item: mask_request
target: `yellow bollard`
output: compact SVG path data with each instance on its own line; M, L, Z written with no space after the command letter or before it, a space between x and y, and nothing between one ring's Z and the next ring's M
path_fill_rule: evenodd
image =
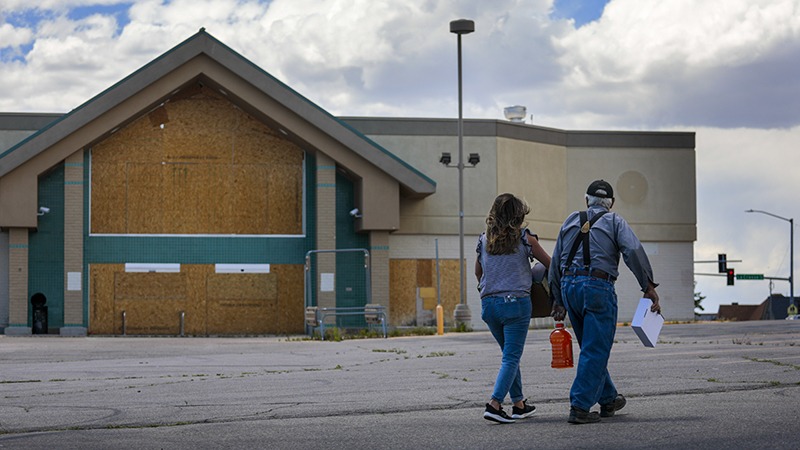
M443 335L444 330L443 315L443 308L440 304L436 306L436 314L437 330L437 334L439 335Z

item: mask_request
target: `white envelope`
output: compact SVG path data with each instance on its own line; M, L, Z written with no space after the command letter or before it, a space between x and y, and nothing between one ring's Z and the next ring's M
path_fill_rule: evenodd
M664 317L659 313L651 312L652 301L647 298L641 298L639 304L631 322L631 326L643 344L647 347L655 347L659 335L664 322Z

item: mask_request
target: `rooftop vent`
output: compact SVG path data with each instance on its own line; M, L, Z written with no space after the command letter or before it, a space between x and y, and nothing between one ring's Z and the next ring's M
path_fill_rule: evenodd
M526 116L526 106L515 105L504 108L504 114L506 119L512 122L517 123L524 123L524 119Z

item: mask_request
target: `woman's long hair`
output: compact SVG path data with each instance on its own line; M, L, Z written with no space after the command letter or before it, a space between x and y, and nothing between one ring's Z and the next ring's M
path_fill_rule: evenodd
M515 252L520 241L522 230L526 224L524 220L525 216L530 213L530 208L524 201L508 193L500 194L495 200L486 220L487 253L494 255L510 254Z

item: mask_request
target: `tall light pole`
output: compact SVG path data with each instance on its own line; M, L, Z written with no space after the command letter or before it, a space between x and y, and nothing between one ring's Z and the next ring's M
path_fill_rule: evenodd
M460 277L460 304L456 306L454 313L454 320L457 326L463 324L462 326L468 325L471 319L471 314L468 306L466 302L464 248L464 213L463 190L463 171L464 167L463 150L463 127L462 104L462 63L461 40L462 35L471 33L475 31L474 21L466 19L458 19L450 22L450 32L457 34L458 68L458 166L459 214L459 240L460 250L459 255Z
M794 271L793 270L793 229L793 218L787 218L780 216L765 211L759 210L755 210L751 209L744 212L749 213L760 213L782 220L789 222L790 226L790 273L788 279L790 286L790 307L793 306L796 308L794 297L793 282L794 277L793 276Z

